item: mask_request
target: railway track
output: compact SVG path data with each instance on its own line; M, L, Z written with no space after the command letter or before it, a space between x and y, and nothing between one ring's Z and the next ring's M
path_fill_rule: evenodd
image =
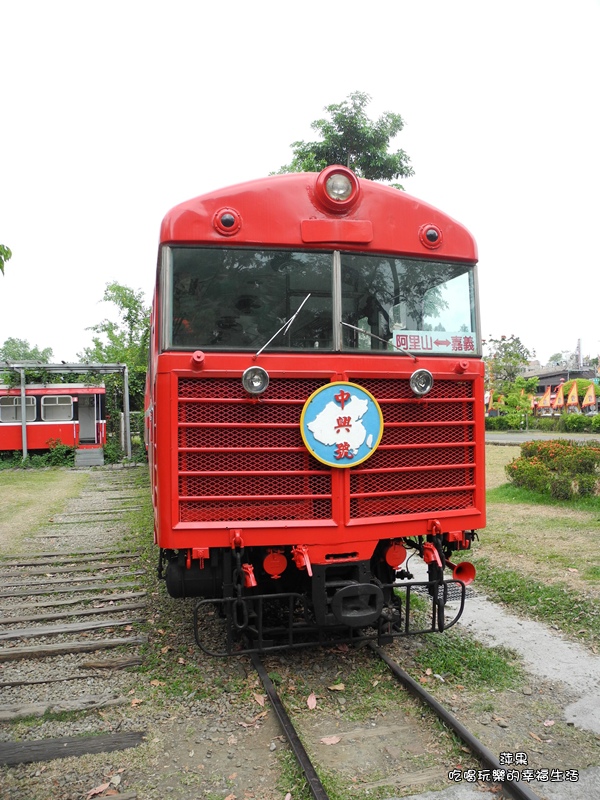
M266 659L271 673L255 657L226 660L208 658L194 647L190 604L163 604L158 594L148 605L148 616L156 618L150 643L174 676L179 662L182 673L196 663L199 687L205 685L206 699L194 699L190 677L180 698L171 698L164 714L137 715L131 707L131 672L123 668L140 662L141 626L146 614L146 601L136 555L123 549L124 516L146 490L122 473L95 473L93 485L22 544L21 553L0 559L0 716L9 722L29 716L81 709L75 732L46 728L33 739L15 735L14 741L0 741L0 764L14 765L135 747L144 740L143 753L160 751L158 765L129 772L119 795L123 800L170 795L175 800L189 800L179 779L194 777L205 790L220 778L220 786L241 799L250 783L257 798L284 798L272 789L282 768L274 750L262 786L254 765L265 764L270 745L281 748L279 725L300 763L313 798L328 800L318 774L335 775L349 787L356 776L357 787L365 791L435 785L447 781L448 758L444 755L445 732L429 733L432 727L424 711L411 718L399 696L397 711L387 709L355 718L349 712L353 694L348 695L348 706L337 705L339 694L328 691L337 682L359 670L372 658L366 648L275 655ZM320 714L308 715L302 701L285 709L269 676L279 670L287 688L295 682L321 695ZM77 766L69 779L69 797L83 798L103 780L101 772ZM457 721L446 715L444 725L461 737L483 768L495 769L500 766L480 742L470 739ZM438 703L381 652L374 650L401 683L439 714ZM258 681L252 670L257 670L270 702L258 711L250 697L235 697ZM504 793L521 800L537 800L527 785L501 784ZM333 748L319 743L335 732L342 740ZM299 733L291 721L297 709L304 712L298 719ZM38 785L43 777L29 778L27 785ZM163 695L163 676L158 672L159 693ZM61 767L47 767L55 777ZM305 751L314 753L315 768ZM121 728L114 724L120 719L128 720ZM84 721L92 726L83 736ZM220 628L216 617L208 625ZM38 788L37 797L50 797ZM270 703L274 713L264 715ZM434 749L439 755L427 760Z
M498 775L507 772L497 758L461 723L444 707L380 648L371 643L369 645L375 656L384 661L398 681L420 701L431 709L443 723L461 739L473 756L481 762L482 768ZM301 769L311 796L315 800L330 800L324 787L314 763L306 750L296 729L263 663L257 654L252 654L250 658L252 665L258 674L289 745ZM501 784L495 783L496 791L502 789L503 795L517 800L539 800L539 796L517 780L503 780Z
M95 471L93 479L79 497L70 501L64 513L57 514L20 544L21 553L7 556L0 561L0 722L72 711L87 711L125 703L129 677L123 668L141 663L140 647L148 638L139 629L145 618L145 595L135 553L123 550L124 517L141 497L133 479L116 471ZM0 742L0 763L7 765L97 751L110 751L140 744L144 731L117 731L111 734L20 742Z

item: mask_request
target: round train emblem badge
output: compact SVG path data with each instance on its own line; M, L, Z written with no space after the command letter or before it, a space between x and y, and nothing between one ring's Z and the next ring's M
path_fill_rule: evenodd
M334 382L324 386L313 392L304 405L301 417L301 434L305 445L315 458L328 466L344 468L351 467L363 462L373 454L380 443L383 432L383 417L378 402L368 391L354 383L346 382Z

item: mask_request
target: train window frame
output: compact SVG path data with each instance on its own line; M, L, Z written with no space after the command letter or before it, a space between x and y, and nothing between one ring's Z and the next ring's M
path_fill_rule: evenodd
M410 351L415 353L469 357L481 357L480 312L478 301L477 264L470 261L436 259L390 253L374 253L357 250L340 250L266 247L254 248L230 245L226 248L202 244L178 243L162 245L160 286L162 295L160 337L161 351L182 351L199 349L218 352L237 351L259 351L268 342L268 351L304 353L362 353L395 355ZM314 341L312 346L293 344L291 337L278 336L271 342L271 337L285 321L286 316L282 316L248 342L235 341L236 331L231 334L231 342L202 341L202 326L191 326L190 342L182 334L178 341L174 331L175 322L183 323L182 303L176 315L174 254L184 249L241 254L246 253L267 258L273 254L289 254L289 265L294 264L294 256L326 257L330 262L331 287L326 291L322 285L313 299L309 285L285 290L286 314L289 319L309 293L313 316L303 320L304 308L290 329L297 342L303 325L308 330L320 318L327 323L326 313L331 315L328 338L307 335L306 339ZM347 291L348 262L372 266L374 275L385 264L398 275L412 272L423 285L430 283L422 298L423 309L429 301L430 313L421 312L416 324L409 326L410 316L400 305L407 304L407 295L393 307L384 309L377 292L371 293L367 278L357 270L363 288L353 294ZM448 328L446 319L435 322L441 310L451 308L451 300L460 307L461 323ZM358 312L360 302L378 306L379 323L369 322L368 315L361 317ZM244 312L237 313L231 303L232 316L226 318L239 329ZM320 267L310 273L313 266L307 258L307 276L318 283ZM447 283L460 278L463 285L446 295ZM318 297L328 306L325 310L317 308ZM435 300L425 301L426 293L431 293ZM383 317L388 319L387 326L380 324ZM349 306L356 305L356 314ZM325 324L319 330L326 332ZM186 297L185 287L181 296Z
M421 355L427 351L440 355L462 355L481 356L480 318L478 300L476 263L419 258L394 254L375 254L341 250L341 309L344 331L343 352L377 351L389 354L410 351ZM362 289L357 285L350 291L352 267L354 260L362 266L354 270L355 276L363 284ZM382 267L388 267L394 278L385 288L381 279ZM360 317L358 311L361 294L363 299L365 316ZM372 291L376 276L380 281L380 291ZM371 280L366 277L367 264L371 269ZM354 346L346 345L351 339L355 342Z
M334 319L334 267L331 250L271 247L221 247L184 244L164 245L161 261L162 321L160 341L162 351L174 350L179 351L200 349L214 352L243 351L255 352L261 349L291 316L303 306L295 324L290 326L287 346L284 336L279 336L269 344L268 350L303 353L312 352L335 352ZM174 334L175 324L188 321L175 313L175 255L183 250L209 251L213 253L226 253L255 256L257 263L261 257L266 259L263 269L276 269L288 278L294 274L290 268L295 257L305 258L309 267L311 259L321 259L326 272L319 276L317 272L307 271L312 280L322 279L322 286L301 285L301 279L297 286L288 287L278 299L286 302L285 316L277 316L273 306L268 306L272 319L265 323L264 315L260 315L261 331L251 331L246 344L204 342L196 340L187 344L176 341ZM313 347L291 345L292 337L297 338L311 320L315 323L316 332L304 334L314 342ZM327 339L318 340L320 330L327 330ZM327 322L327 328L318 328L321 317ZM237 319L231 318L234 324L245 315L241 309ZM251 309L246 316L260 318ZM278 256L285 260L279 266L275 263ZM255 277L265 279L265 274L258 273ZM241 295L237 302L241 302L245 299ZM246 301L251 302L253 298L249 295ZM216 336L217 331L213 331L211 335ZM222 328L226 337L226 328Z
M21 396L4 396L0 398L0 422L5 423L22 423L21 402ZM32 396L25 396L26 418L27 423L36 421L36 399ZM13 414L8 414L9 409L12 410Z
M44 395L41 399L41 419L45 422L55 422L72 421L74 409L73 397L70 395ZM59 412L63 407L67 414L62 416ZM52 412L54 408L55 413Z

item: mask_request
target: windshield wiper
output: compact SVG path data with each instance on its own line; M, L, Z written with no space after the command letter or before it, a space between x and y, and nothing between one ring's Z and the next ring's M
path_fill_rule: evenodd
M312 293L308 293L294 314L284 324L257 352L254 357L254 360L263 352L280 333L287 333L304 305L310 297Z
M350 324L343 321L341 321L341 325L352 329L359 332L366 334L372 338L382 342L387 345L390 343L389 340L386 340L364 329ZM418 360L416 356L410 352L392 343L393 348L410 357L416 362Z

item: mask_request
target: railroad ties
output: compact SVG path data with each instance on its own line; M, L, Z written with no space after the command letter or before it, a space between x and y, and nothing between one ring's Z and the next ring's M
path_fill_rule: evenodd
M139 469L91 470L89 481L79 496L69 501L64 512L53 516L43 528L34 532L19 545L20 554L0 557L0 722L64 712L92 710L125 703L129 678L123 668L141 663L140 647L147 639L139 628L145 617L145 598L137 554L123 550L123 538L127 528L125 517L149 489L139 485ZM27 763L92 752L103 752L135 746L142 740L143 730L115 733L0 743L0 764Z

